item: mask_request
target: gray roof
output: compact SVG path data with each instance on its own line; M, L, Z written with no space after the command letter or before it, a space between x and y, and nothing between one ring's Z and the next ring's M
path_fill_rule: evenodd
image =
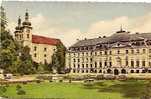
M151 33L144 33L138 34L140 33L132 34L131 34L127 32L118 32L108 37L104 38L98 38L90 39L80 40L76 43L71 46L71 47L86 46L95 45L99 43L112 43L126 41L130 41L141 40L148 39L146 40L151 40Z

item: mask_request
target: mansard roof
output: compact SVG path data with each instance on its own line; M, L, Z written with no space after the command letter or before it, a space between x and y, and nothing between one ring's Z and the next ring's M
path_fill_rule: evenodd
M95 45L100 44L110 44L118 42L127 42L141 40L151 40L151 33L139 33L131 34L128 32L124 31L122 32L118 32L108 37L102 38L87 39L83 40L79 40L78 42L71 46L72 47L87 46Z
M37 35L32 35L32 43L41 44L53 45L57 45L58 44L62 42L58 39L52 38L50 38L46 37Z

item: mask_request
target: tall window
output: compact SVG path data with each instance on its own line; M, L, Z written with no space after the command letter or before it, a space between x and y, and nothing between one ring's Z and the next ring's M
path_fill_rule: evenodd
M112 62L109 62L110 66L112 66Z
M44 48L44 51L47 51L47 48Z
M107 66L107 61L105 61L104 64L104 66Z
M149 49L149 53L151 53L151 49Z
M98 63L100 64L100 67L102 67L102 62Z
M119 51L118 49L117 54L120 54L120 50Z
M139 49L138 50L137 48L136 53L139 53Z
M143 49L143 53L146 53L146 49Z
M29 38L29 34L27 34L27 38Z
M151 67L151 62L149 62L149 67Z
M136 61L136 66L139 67L139 60Z
M128 54L128 50L126 50L126 54Z
M109 55L112 55L112 51L108 52L111 54Z
M142 61L142 66L145 67L145 60Z
M34 48L34 51L38 50L37 49L36 45Z
M37 54L35 52L34 57L37 57Z
M107 51L105 51L104 54L107 55Z
M134 67L134 62L135 61L131 60L131 67Z
M97 68L97 62L95 62L95 68Z
M134 54L134 50L132 48L131 53Z

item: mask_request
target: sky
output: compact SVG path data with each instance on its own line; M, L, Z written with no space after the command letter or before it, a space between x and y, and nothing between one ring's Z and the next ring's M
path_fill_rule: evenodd
M33 34L40 35L48 37L61 39L61 40L66 47L68 47L77 42L77 39L81 40L85 38L96 38L100 36L109 36L113 34L120 29L120 28L122 24L123 30L124 29L131 32L132 33L138 32L142 33L151 32L151 3L121 3L93 2L55 2L49 1L45 2L39 1L40 2L29 1L31 2L23 1L3 1L2 4L4 6L8 20L8 27L12 32L13 34L14 29L17 24L17 20L20 15L22 19L22 21L24 21L24 17L26 10L27 9L29 13L33 29L32 32Z

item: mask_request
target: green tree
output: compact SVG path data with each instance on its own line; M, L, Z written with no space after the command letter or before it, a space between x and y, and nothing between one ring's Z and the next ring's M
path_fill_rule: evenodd
M21 62L20 66L18 68L18 72L21 74L30 74L35 73L36 69L33 65L32 56L31 58L30 52L30 48L27 46L23 47L21 50L21 54L20 58Z
M56 69L58 73L63 73L65 65L65 53L66 49L64 45L61 43L59 43L59 45L58 43L56 47L57 49L53 55L52 58L52 66L51 64L52 68L55 68Z

